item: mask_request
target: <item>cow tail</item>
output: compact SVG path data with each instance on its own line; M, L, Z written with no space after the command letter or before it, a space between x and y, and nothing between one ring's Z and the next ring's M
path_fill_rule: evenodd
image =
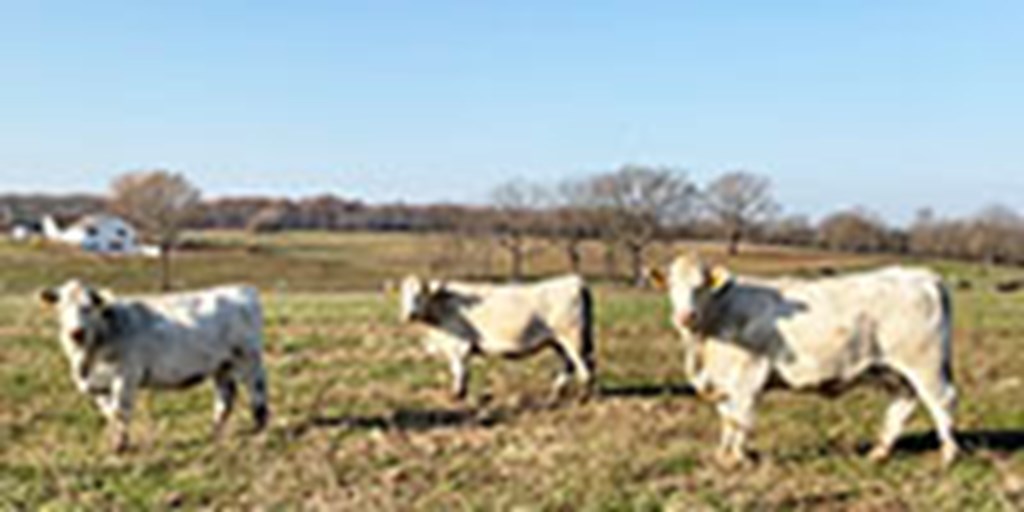
M953 313L952 298L947 287L940 280L937 285L940 301L940 307L943 350L943 361L941 369L942 377L949 383L953 383Z
M589 287L583 286L580 291L581 295L581 317L582 322L581 337L581 348L582 356L589 368L592 372L596 370L594 322L595 318L594 311L594 304L593 295Z

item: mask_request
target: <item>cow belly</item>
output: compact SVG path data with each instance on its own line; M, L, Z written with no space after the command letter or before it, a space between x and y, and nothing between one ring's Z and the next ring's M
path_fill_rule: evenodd
M825 390L844 387L845 383L856 381L872 367L872 362L867 360L852 362L809 362L805 364L789 364L783 363L774 365L774 373L786 386L794 389Z
M232 353L233 345L226 340L219 340L215 343L200 339L166 344L148 355L144 373L144 385L156 388L182 388L197 384L209 376L230 366L233 360Z
M796 388L808 388L819 387L855 379L878 361L880 356L875 317L862 311L855 311L847 313L834 311L827 315L800 318L789 322L783 321L778 323L779 345L773 349L773 367L778 376L790 386Z
M542 341L530 339L520 340L515 340L497 339L493 338L491 339L485 339L479 348L481 352L492 355L496 355L508 357L513 357L531 354L545 345Z
M150 366L145 371L143 377L143 384L148 387L159 388L183 388L192 386L201 382L206 378L215 373L223 366L229 364L227 356L218 358L199 358L179 359L177 364L158 363Z
M551 331L542 324L534 323L525 328L516 330L512 329L490 329L483 332L483 337L479 343L478 349L484 353L507 356L513 356L532 353L539 349L552 339Z

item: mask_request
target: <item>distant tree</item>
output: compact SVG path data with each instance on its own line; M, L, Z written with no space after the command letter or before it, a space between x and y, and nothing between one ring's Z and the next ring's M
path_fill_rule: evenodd
M1024 219L1014 210L1004 205L994 204L983 209L975 215L970 224L970 229L965 243L970 254L976 259L995 264L1008 263L1012 261L1024 261Z
M574 273L582 273L582 263L583 259L582 246L585 241L599 237L602 229L600 212L593 208L588 199L587 185L585 181L569 180L556 185L551 195L551 202L542 231L561 246L570 270Z
M722 175L709 184L704 195L705 203L709 211L717 221L728 241L728 254L738 255L740 243L754 225L765 220L776 213L779 207L772 195L771 181L766 177L744 171L734 171Z
M496 210L496 218L493 230L497 236L498 245L508 253L510 265L510 278L515 281L521 280L523 276L530 234L538 229L538 210L548 201L546 191L538 185L517 179L499 185L491 193L492 203Z
M250 233L266 233L280 231L293 227L291 224L294 217L294 212L295 208L290 201L284 200L268 204L253 214L248 220L245 227Z
M908 246L911 253L919 255L927 255L932 256L939 255L939 247L940 243L938 227L939 223L934 212L931 208L923 208L918 210L908 232Z
M200 191L181 174L159 170L130 173L120 176L112 182L110 194L110 209L131 221L141 230L144 235L159 247L161 263L160 287L164 290L171 289L171 251L175 248L185 224L196 211L200 198Z
M877 252L886 248L889 232L883 221L875 214L863 209L858 208L832 214L824 219L819 225L818 234L820 243L831 250L858 252Z
M485 277L493 275L492 254L494 245L487 240L491 235L491 217L479 207L446 205L430 207L428 212L446 239L441 243L432 245L429 261L430 273L447 277L472 277L481 271ZM489 243L478 243L483 240Z
M806 216L800 215L792 215L771 221L767 227L766 232L766 237L770 243L795 246L811 246L815 243L816 237L816 232L810 220Z
M614 172L598 175L590 179L587 192L589 204L600 214L604 232L626 250L630 258L630 273L632 282L638 285L643 282L643 260L645 250L671 227L681 223L692 215L696 207L697 189L684 174L674 169L628 165Z

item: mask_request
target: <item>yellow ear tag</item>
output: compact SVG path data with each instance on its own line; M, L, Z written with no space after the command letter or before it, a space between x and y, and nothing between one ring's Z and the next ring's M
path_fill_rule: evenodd
M667 278L662 270L658 268L648 268L646 273L648 281L649 281L654 289L660 291L664 291L668 288Z
M729 272L724 267L716 266L711 270L710 281L711 289L716 291L720 289L728 283L730 278Z

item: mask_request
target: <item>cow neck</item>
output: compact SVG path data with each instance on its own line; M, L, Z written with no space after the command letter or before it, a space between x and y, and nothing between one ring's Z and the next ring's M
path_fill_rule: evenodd
M142 309L137 302L115 302L108 305L104 311L102 324L109 339L115 339L130 335L134 329L136 324L133 320L133 315L138 315Z
M458 314L460 308L457 302L458 297L453 293L447 290L441 290L433 295L428 302L428 306L423 317L425 322L432 325L440 325L446 319Z
M466 310L478 302L479 298L464 295L446 290L434 298L431 305L424 317L424 322L433 327L465 339L475 344L480 339L480 334L470 321L466 317Z
M713 291L706 309L706 320L702 321L699 327L699 331L703 336L714 335L713 329L717 327L722 316L723 311L726 307L726 300L736 286L735 279L731 278L717 289Z

